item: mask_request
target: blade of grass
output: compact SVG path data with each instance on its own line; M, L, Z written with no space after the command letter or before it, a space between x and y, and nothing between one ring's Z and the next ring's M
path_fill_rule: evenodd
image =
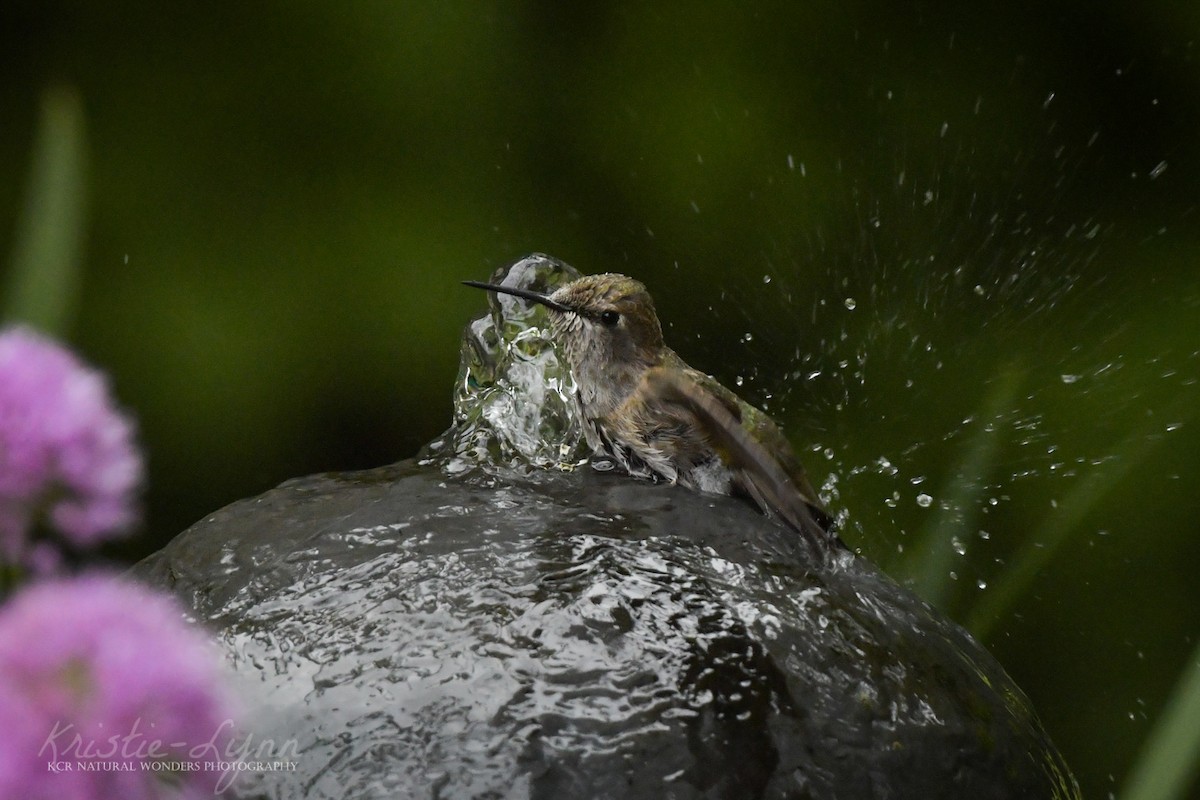
M1011 407L1021 382L1021 374L1013 367L1002 372L993 383L980 412L976 417L978 425L974 433L963 445L961 460L939 506L939 512L923 529L914 546L909 549L910 556L899 565L896 575L908 583L915 592L931 604L945 610L953 584L950 575L956 555L952 545L953 537L974 529L978 511L982 506L981 492L994 468L1001 442L998 432L991 424L1004 410Z
M986 640L995 625L1018 600L1050 560L1083 528L1082 524L1093 509L1127 476L1149 456L1165 438L1158 430L1158 418L1175 419L1192 416L1193 412L1189 397L1180 397L1166 415L1156 415L1154 421L1139 425L1111 450L1112 457L1076 484L1059 505L1057 513L1047 515L1009 560L1008 567L993 581L991 589L981 597L967 618L966 626L979 640Z
M22 216L19 222L6 295L3 318L8 323L23 322L54 336L63 337L71 321L78 292L79 270L84 230L85 164L82 104L77 93L70 88L56 87L45 91L32 157L29 184Z
M1200 644L1192 653L1168 701L1142 746L1120 794L1121 800L1171 800L1184 797L1193 782L1200 767Z

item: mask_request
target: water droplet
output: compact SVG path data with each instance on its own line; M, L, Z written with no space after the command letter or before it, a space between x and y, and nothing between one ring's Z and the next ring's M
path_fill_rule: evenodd
M763 278L763 283L766 284L770 284L772 279L770 275L764 275Z
M744 380L743 376L739 375L735 378L735 384L740 387L744 385Z
M958 555L963 556L966 554L966 548L963 542L955 535L951 540L951 545L953 549Z
M1062 374L1060 377L1062 382L1065 384L1072 384L1079 380L1080 376L1073 374Z
M1171 432L1175 431L1179 429L1184 425L1180 421L1175 423L1171 423L1166 426L1166 431Z
M924 508L931 506L933 499L931 496L925 493L921 493L915 498L918 505Z
M980 579L976 581L977 588L984 591L987 587L987 583L984 579Z
M1168 165L1166 161L1164 160L1160 162L1150 170L1149 175L1150 179L1155 179L1163 174L1166 170Z
M742 336L741 341L745 343L751 342L753 339L752 333L748 332Z
M978 296L984 296L985 292L981 284L977 284L974 288L974 293Z
M795 168L793 156L789 153L787 156L787 163L789 170L794 170Z
M978 531L979 538L986 540L990 539L990 532L982 529Z
M844 301L845 307L849 310L854 310L857 304L855 299L851 297L847 297Z

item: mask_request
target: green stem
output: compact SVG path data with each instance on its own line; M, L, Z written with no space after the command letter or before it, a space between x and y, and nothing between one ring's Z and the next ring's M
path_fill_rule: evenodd
M78 291L78 276L84 229L84 139L82 103L73 89L58 87L47 90L43 95L40 122L36 136L24 211L19 221L3 313L5 322L23 322L59 338L63 339L71 320Z
M1153 421L1137 427L1113 449L1111 458L1076 484L1059 505L1057 513L1047 515L1011 558L1007 569L998 576L989 592L983 594L967 618L966 626L979 640L987 639L996 624L1022 596L1038 575L1071 538L1083 529L1083 523L1104 497L1149 456L1165 438L1154 431L1163 415L1157 415ZM1182 415L1191 416L1190 396L1177 401L1167 414L1173 419Z
M1121 800L1171 800L1184 797L1194 780L1200 763L1200 644L1192 653L1165 707L1142 746L1120 794Z
M899 566L898 575L903 576L917 594L933 605L945 610L950 598L952 583L950 576L957 555L952 546L953 537L974 530L978 511L982 506L981 491L994 467L1001 442L998 431L989 425L1006 409L1010 407L1021 383L1021 373L1014 367L1003 371L994 382L977 417L977 430L963 446L961 459L946 491L938 513L922 531L909 551L911 555Z

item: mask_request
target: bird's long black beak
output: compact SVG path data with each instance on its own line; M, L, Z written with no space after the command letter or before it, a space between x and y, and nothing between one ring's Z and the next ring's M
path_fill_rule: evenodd
M514 288L474 281L462 281L464 285L504 294L508 294L538 303L560 313L569 313L571 309L551 299L548 295L524 289Z

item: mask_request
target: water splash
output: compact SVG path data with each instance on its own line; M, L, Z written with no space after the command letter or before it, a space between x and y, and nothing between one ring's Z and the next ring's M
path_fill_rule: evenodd
M756 191L785 208L832 208L796 226L771 226L750 269L772 274L771 286L729 286L727 329L745 331L743 318L755 324L753 344L734 348L738 373L756 363L760 380L745 382L750 402L769 391L793 441L811 455L806 460L816 483L844 521L846 538L950 612L990 631L977 609L1003 614L1006 608L980 598L1015 598L1008 585L1027 587L1031 569L1013 567L1036 532L1067 532L1056 552L1068 558L1072 546L1097 546L1105 518L1119 518L1126 543L1158 534L1153 523L1118 503L1126 475L1182 499L1180 452L1197 442L1179 416L1200 407L1197 308L1200 302L1194 278L1169 273L1185 250L1161 240L1172 220L1144 219L1079 190L1113 171L1101 130L1061 125L1063 104L1074 99L1052 88L1033 95L975 98L973 110L898 139L880 138L882 148L840 159L819 184L781 170ZM1158 192L1178 173L1176 160L1151 158L1139 165L1140 181L1126 180L1141 209L1169 209ZM1008 127L1014 102L1031 105L1017 118L1033 120L993 152L979 152L977 125ZM963 557L956 556L951 537L966 541L982 528L994 534ZM967 585L987 584L987 593L968 593L948 585L951 566ZM909 95L876 90L890 115ZM916 504L906 482L913 475L929 476ZM729 381L718 360L706 367Z
M544 307L507 295L488 292L489 313L470 323L464 332L454 396L454 426L424 449L419 457L430 463L437 461L448 474L499 466L520 470L545 468L572 469L586 461L586 448L581 444L582 428L574 398L575 386L568 366L560 361L551 338L548 312ZM573 267L549 256L534 254L496 271L490 280L501 285L548 293L581 275Z

